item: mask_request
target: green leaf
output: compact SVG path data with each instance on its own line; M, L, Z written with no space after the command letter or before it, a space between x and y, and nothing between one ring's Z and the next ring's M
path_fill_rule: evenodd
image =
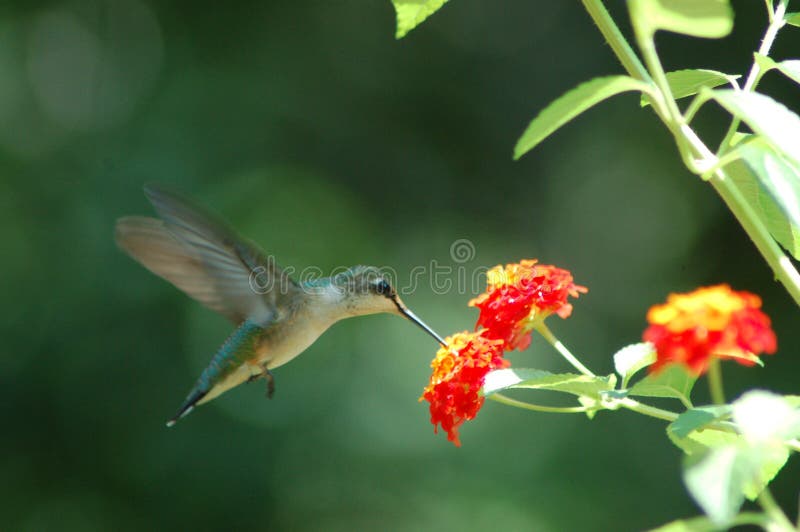
M747 363L764 367L765 365L762 359L756 355L752 353L744 352L739 353L728 353L724 354L724 358L732 360L741 360Z
M785 75L796 83L800 84L800 60L792 59L794 60L785 60L777 63L776 68Z
M614 400L623 399L629 395L629 390L625 389L615 389L601 392L601 395L605 398Z
M800 117L780 103L767 96L757 93L726 90L716 90L704 89L700 92L706 97L715 100L725 109L745 122L752 130L761 135L764 139L790 160L795 166L800 166Z
M777 62L767 56L758 53L754 53L755 59L761 70L761 76L770 70L778 70L786 76L797 83L800 83L800 60L786 60Z
M673 521L657 528L652 529L648 532L718 532L718 527L711 522L707 517L696 517L696 518Z
M448 0L391 0L395 9L397 21L396 38L399 39L403 37L409 32L442 7Z
M789 395L785 395L783 396L784 400L786 400L788 404L795 408L800 408L800 395L796 395L790 394Z
M588 419L593 419L596 415L599 410L602 409L601 402L600 400L584 396L578 396L578 401L582 406L588 409L585 413Z
M745 431L744 437L709 429L701 432L691 432L686 439L678 438L679 430L668 430L669 437L691 456L684 461L684 481L691 495L713 521L720 526L728 525L730 519L738 510L745 498L755 500L787 462L790 452L780 440L755 439ZM734 406L734 420L743 429L749 424L762 425L758 418L762 416L774 418L775 423L767 421L766 425L787 425L777 418L789 406L783 397L766 392L754 391L744 395ZM682 446L691 441L695 446L688 449ZM700 443L695 437L713 438ZM779 411L777 415L771 416L772 407ZM740 418L744 418L747 423L743 425ZM785 404L778 407L779 400Z
M753 476L754 470L753 465L746 454L742 454L734 444L713 449L700 455L689 456L684 462L683 479L689 493L710 519L718 526L726 526L733 520L744 501L744 490L747 483Z
M751 478L747 479L743 487L743 493L745 497L751 501L757 499L766 486L771 482L784 466L788 460L790 454L787 448L782 445L763 445L752 447L741 451L751 463L753 467L753 472Z
M672 94L675 99L678 99L696 94L704 87L711 88L726 84L732 84L741 76L735 75L729 75L718 71L702 69L685 69L666 73L666 78ZM640 104L643 107L649 105L649 100L643 95Z
M685 454L689 455L707 452L711 449L741 441L741 437L736 434L714 430L705 430L692 432L685 438L678 437L673 430L668 427L666 431L668 437L672 443L682 450Z
M485 396L502 390L516 388L550 390L569 393L580 396L585 396L600 400L602 391L612 390L616 382L616 377L612 375L605 377L593 377L577 374L554 374L546 371L533 369L503 369L490 372L485 378L483 390Z
M682 365L677 364L673 364L663 369L657 373L649 375L634 385L629 391L629 395L638 396L670 398L675 398L680 400L685 404L690 404L690 394L697 377L686 371Z
M722 418L730 414L732 408L728 405L713 405L690 409L680 414L677 419L668 426L667 430L672 432L678 438L684 439L688 437L691 432L701 429L709 424Z
M633 24L647 35L651 35L658 30L665 30L697 37L714 38L724 37L730 33L733 27L733 12L727 0L638 0L628 3Z
M628 91L636 91L647 92L651 90L649 85L628 76L607 76L593 79L580 85L564 94L544 108L529 124L514 148L514 159L518 159L562 126L583 112L609 97Z
M800 27L800 13L787 13L784 18L787 24L798 27Z
M800 434L800 410L783 396L762 390L753 390L744 394L733 403L733 418L744 438L755 444L770 443L781 443L785 440L795 438Z
M754 137L754 135L747 133L736 131L731 137L730 144L732 147L737 145L744 141Z
M648 532L716 532L720 529L715 525L706 517L695 517L695 518L673 521L660 527L651 530ZM753 512L741 512L732 520L731 524L735 526L744 525L752 525L759 526L765 529L769 520L765 514Z
M643 342L629 345L619 350L613 357L616 371L623 378L622 383L622 388L626 388L628 382L633 375L639 371L655 362L656 358L656 353L652 344L648 342Z
M726 166L725 171L775 239L796 258L800 258L800 170L778 153L762 139L755 137L737 145L736 150L740 158Z

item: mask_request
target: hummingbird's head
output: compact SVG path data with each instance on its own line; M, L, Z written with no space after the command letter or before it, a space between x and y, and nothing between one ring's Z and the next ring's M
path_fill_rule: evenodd
M392 313L399 313L398 307L395 301L399 301L396 291L392 285L390 278L377 268L370 266L354 266L332 278L332 284L336 290L349 314L353 316L385 312Z
M444 346L443 339L407 308L399 297L395 288L391 283L391 279L377 268L370 266L355 266L333 277L332 283L342 295L342 300L349 315L354 316L378 313L390 313L403 316L419 326Z

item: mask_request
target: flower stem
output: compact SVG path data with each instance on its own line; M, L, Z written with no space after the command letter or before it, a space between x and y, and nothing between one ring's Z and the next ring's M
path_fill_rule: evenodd
M597 408L586 407L582 406L570 407L554 407L534 404L521 401L511 398L500 393L495 393L488 396L488 398L503 404L533 411L553 413L583 413L592 410L597 410Z
M773 527L769 526L765 527L769 530L795 531L796 529L776 502L773 497L768 487L765 487L757 499L759 504L775 526Z
M545 339L549 343L574 367L580 372L586 376L595 377L596 375L580 362L552 333L543 321L538 321L534 327Z
M800 275L790 259L785 254L769 233L767 229L759 219L753 208L746 201L739 190L723 171L718 169L709 181L745 230L773 271L776 279L781 282L796 304L800 305Z
M715 357L711 357L710 363L708 367L708 381L711 398L714 404L721 405L726 403L723 386L720 363L719 359Z
M770 22L765 34L759 47L758 53L764 56L768 56L775 39L780 28L785 24L784 17L788 0L781 0L773 13L772 7L768 7L769 20ZM762 73L758 62L754 60L742 90L744 92L750 92L754 90L760 79ZM738 117L734 116L723 140L720 144L718 153L721 155L731 148L731 141L739 126L741 121Z
M764 224L721 167L717 169L709 181L745 230L773 271L776 279L781 282L796 304L800 305L800 274L772 237ZM660 98L651 97L652 108L674 135L683 161L692 172L702 174L706 169L716 167L718 159L682 118L677 122L673 121L670 105L659 91ZM604 6L602 0L582 0L583 5L629 75L639 80L652 83L650 76ZM773 31L766 34L759 51L768 52L781 25L788 0L781 0L770 20L770 27ZM757 84L757 70L748 86L750 90ZM728 130L731 137L735 131L737 125ZM700 159L699 163L694 161L692 154ZM656 68L661 67L658 63L651 61ZM649 53L655 53L654 48L650 48ZM664 81L662 77L659 90Z
M671 422L678 418L678 414L670 411L644 404L629 398L625 398L619 401L619 404L623 407L641 414Z
M582 0L584 7L629 75L641 81L650 82L650 77L647 71L615 23L603 4L602 0Z

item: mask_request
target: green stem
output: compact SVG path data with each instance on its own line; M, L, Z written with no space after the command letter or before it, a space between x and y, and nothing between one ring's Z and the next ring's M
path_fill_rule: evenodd
M595 377L596 375L580 362L552 333L543 321L538 321L534 327L545 339L549 343L574 367L580 372L586 376Z
M774 272L775 278L781 282L795 302L800 306L800 274L772 237L753 209L742 196L721 167L715 171L713 176L709 181L738 220ZM582 0L585 8L630 76L643 81L652 82L650 77L600 0ZM691 170L703 172L707 169L717 166L717 158L687 124L681 122L677 129L670 122L670 117L661 98L651 98L652 107L661 120L665 123L676 136L676 141L683 160ZM684 150L683 140L677 141L683 138L690 148L705 163L698 166ZM782 21L786 0L781 0L780 11ZM772 42L762 42L761 50L768 51L764 44L771 46ZM770 26L777 24L774 16Z
M661 94L660 100L664 103L661 107L653 106L662 121L672 133L683 161L687 168L694 173L700 173L700 167L694 158L697 153L684 133L684 128L688 128L684 118L672 94L667 78L656 49L654 39L654 33L650 30L644 30L638 25L634 23L634 31L637 43L643 55L645 63Z
M593 408L581 406L573 407L554 407L534 404L521 401L514 399L500 393L495 393L487 396L487 398L503 404L529 410L541 412L554 413L584 413L593 410L597 410L597 408Z
M771 6L768 7L769 19L770 22L757 52L764 56L768 56L777 34L781 27L785 24L784 19L788 0L781 0L773 13ZM745 92L750 92L754 90L757 85L762 73L759 64L754 60L742 90ZM721 155L731 148L731 141L739 126L741 121L738 117L734 116L730 125L720 145L718 152Z
M618 401L620 405L625 408L641 414L660 419L671 422L678 418L678 414L667 410L644 404L630 398L625 398Z
M768 531L769 530L796 531L796 529L776 502L773 497L768 487L765 487L757 499L759 504L775 526L774 528L767 526Z
M720 362L718 358L712 357L708 367L707 375L711 398L714 404L721 405L726 404L723 387Z
M629 75L641 81L650 82L651 80L647 71L615 23L603 4L602 0L582 0L584 7L593 20L615 54Z
M773 271L775 277L784 287L796 303L800 306L800 274L772 237L767 229L761 222L753 209L742 196L740 191L722 170L718 169L709 181L745 230Z

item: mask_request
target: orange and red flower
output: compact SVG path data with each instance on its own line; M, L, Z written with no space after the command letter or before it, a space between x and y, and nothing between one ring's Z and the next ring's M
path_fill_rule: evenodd
M682 363L698 376L705 372L712 357L731 358L744 365L753 365L755 357L763 353L773 354L777 347L776 338L771 326L769 317L760 310L762 300L756 295L745 291L736 292L725 284L698 289L688 294L671 294L665 304L653 306L646 315L650 325L643 334L644 340L653 343L657 352L657 360L649 369L656 372L669 363Z
M510 364L503 358L504 344L502 340L487 338L486 331L474 332L465 331L446 338L447 347L440 348L431 364L433 371L428 385L419 399L430 402L431 422L438 431L438 424L448 435L448 439L459 447L458 427L466 421L475 418L485 399L480 393L486 374L492 370L506 367Z
M503 339L508 345L509 350L518 349L523 351L531 342L530 332L537 321L542 320L554 312L564 319L571 314L572 306L566 299L570 296L575 297L588 291L586 287L574 284L572 275L569 271L550 265L537 264L537 260L523 260L519 263L496 266L487 272L487 289L485 293L470 301L469 305L479 308L480 312L476 327L485 327L490 338Z
M486 376L490 371L511 365L502 357L505 351L523 349L529 345L531 331L535 325L554 312L563 318L570 316L572 306L566 301L569 296L576 297L588 289L573 283L571 272L549 265L539 265L536 260L524 260L517 264L499 265L487 272L487 291L468 303L480 310L475 332L458 333L446 339L447 347L440 348L431 364L433 374L420 399L430 402L431 421L437 431L439 425L447 432L449 440L459 447L458 427L476 416L485 399L480 393Z

